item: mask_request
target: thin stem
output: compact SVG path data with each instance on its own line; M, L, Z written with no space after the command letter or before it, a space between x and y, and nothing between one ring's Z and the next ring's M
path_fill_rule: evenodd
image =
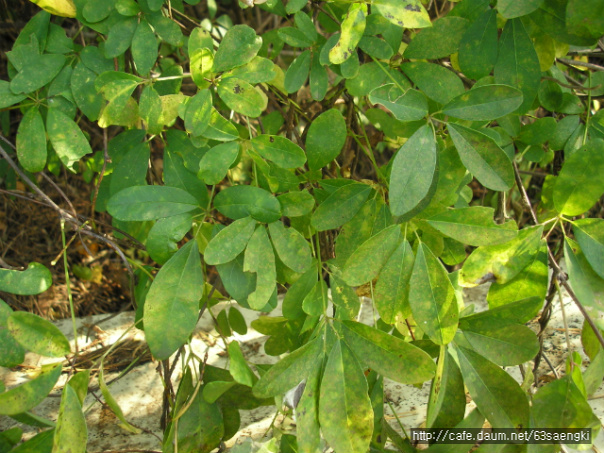
M586 113L585 128L582 141L582 145L585 146L587 139L588 132L589 128L590 119L591 107L592 92L590 91L589 90L588 95L587 111ZM591 72L589 72L588 75L589 84L591 87Z
M568 332L569 327L568 326L563 300L561 289L558 281L555 279L555 284L559 299L562 316L564 327L564 331L567 348L568 352L572 355L572 348ZM571 359L571 368L574 363Z
M70 308L70 312L72 320L72 325L74 338L75 350L75 357L77 358L79 349L78 346L78 340L76 320L75 311L71 289L69 277L69 270L67 258L67 254L63 252L64 265L64 269L66 284L67 294ZM65 227L65 219L62 218L60 224L61 222L61 232L62 244L64 249L66 248Z
M563 58L557 58L556 60L566 65L571 66L578 66L587 68L592 69L598 71L604 71L604 67L590 63L575 60L571 60Z

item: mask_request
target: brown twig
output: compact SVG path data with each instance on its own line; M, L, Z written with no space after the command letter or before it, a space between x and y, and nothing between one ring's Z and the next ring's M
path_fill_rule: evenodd
M114 249L123 261L130 275L130 295L133 306L135 306L134 291L134 276L132 268L126 257L119 247L110 239L93 231L91 227L88 223L80 221L78 216L73 215L59 206L38 187L19 167L0 145L0 156L5 159L10 166L19 176L23 182L29 186L46 204L57 212L60 218L71 225L75 230L87 235L93 237ZM0 139L14 149L14 145L0 133Z
M594 64L591 63L574 60L567 59L563 58L557 58L556 60L566 65L571 66L579 66L587 68L598 71L604 71L604 67Z
M108 153L107 130L103 128L103 164L98 180L97 184L95 186L91 209L91 218L94 219L94 216L98 194L103 177L108 163L111 163L111 159Z

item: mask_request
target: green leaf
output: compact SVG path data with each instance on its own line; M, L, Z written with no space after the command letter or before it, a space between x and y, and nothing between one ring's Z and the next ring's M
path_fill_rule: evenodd
M399 245L401 230L400 225L391 225L365 241L357 248L347 260L343 270L342 278L349 286L359 286L373 280L379 273L388 260L390 256Z
M426 420L426 426L431 428L435 427L440 428L453 427L463 420L466 404L465 391L462 376L458 366L452 357L443 346L441 347L436 374L432 382Z
M0 109L5 109L3 108L9 107L21 101L26 98L26 94L16 94L11 91L10 85L11 85L8 81L0 80Z
M415 346L380 330L355 321L342 321L344 340L366 366L376 371L385 377L404 384L413 384L422 383L432 378L436 368L432 359L427 353Z
M458 96L443 107L443 113L450 116L470 121L490 121L504 116L518 109L523 101L523 94L518 90L507 85L484 85L472 89Z
M72 73L71 80L71 89L73 98L80 110L87 116L89 120L93 121L97 120L103 105L103 99L101 94L97 93L95 86L95 81L98 75L86 66L82 60L75 67Z
M498 41L497 18L496 10L488 9L476 20L471 24L464 34L459 45L459 65L462 71L467 77L477 80L490 74L497 60L498 52Z
M567 157L560 172L554 184L553 199L556 210L561 214L571 216L579 215L590 209L599 199L604 192L604 179L600 178L604 171L604 141L600 139L592 139L584 146Z
M21 271L5 269L0 269L0 290L8 293L20 295L34 295L39 294L47 290L52 284L52 276L49 270L43 264L32 262L25 271Z
M224 264L215 266L229 295L244 307L249 307L247 300L248 295L254 291L256 283L256 276L252 274L243 272L243 263L244 257L242 253L233 260Z
M510 189L514 183L514 174L512 164L507 154L488 136L480 132L458 124L449 123L447 127L454 144L464 165L476 178L479 182L489 189L499 191L505 191Z
M88 369L83 371L78 372L74 375L69 380L67 384L72 387L75 391L81 404L83 404L88 392L88 388L90 381L90 374L92 370Z
M346 17L341 25L341 34L339 40L329 52L329 59L332 64L340 64L349 59L355 50L365 30L366 23L367 5L360 3L354 3L349 8Z
M277 197L281 205L283 215L289 217L299 217L310 213L315 205L315 201L311 194L306 190L296 192L294 191L282 194Z
M282 168L298 168L303 166L306 161L306 156L303 150L297 145L290 140L282 136L262 134L253 138L251 142L255 150L264 158L270 160Z
M600 277L604 279L604 220L595 218L586 218L577 220L573 224L573 230L575 237L592 268Z
M330 284L332 300L337 309L337 317L342 320L355 319L359 313L360 307L360 302L359 297L354 289L339 278L333 274L330 277Z
M461 80L455 73L440 65L426 62L413 62L401 64L401 69L426 96L439 103L445 104L455 97L464 93L465 89Z
M207 264L214 265L226 263L232 261L244 250L256 227L256 221L250 217L246 217L237 220L222 230L209 241L204 253L204 259Z
M302 302L302 308L304 312L311 316L316 317L320 316L326 312L328 303L328 290L326 282L321 279L315 283L311 290L304 298Z
M467 322L463 317L460 322L463 338L471 347L474 351L498 365L505 366L518 365L533 359L539 351L539 342L534 332L524 325L500 325L500 320L495 318L488 320L484 318L478 323Z
M209 32L199 27L192 30L188 42L188 51L190 62L190 67L193 80L198 87L205 87L209 84L203 78L209 75L212 69L213 61L213 41Z
M86 421L79 398L76 392L70 385L66 385L63 390L53 442L53 453L85 453L88 436Z
M277 33L279 38L285 43L293 47L304 48L310 47L313 43L306 35L306 34L297 28L291 27L281 27Z
M518 300L530 297L535 297L539 300L544 300L547 292L549 279L548 270L548 257L544 242L540 247L538 252L534 256L532 261L527 266L524 271L520 273L515 277L504 284L493 283L490 287L487 296L488 303L491 310L495 308Z
M110 194L113 195L121 190L134 186L146 184L147 168L150 155L149 145L143 143L137 143L125 150L123 157L117 163L112 174L110 185Z
M508 282L521 272L525 267L532 263L541 245L541 237L543 230L543 226L536 226L522 229L515 239L503 244L479 247L469 256L459 274L459 285L467 287L472 287L487 281L494 281L500 284Z
M155 220L161 218L182 214L198 208L198 202L191 194L179 188L166 186L135 186L124 189L112 196L107 203L107 210L114 217L120 220L127 221L138 221Z
M544 117L536 120L532 123L527 124L523 126L519 135L518 139L522 142L529 145L540 145L550 140L551 137L556 133L557 123L554 117Z
M311 60L311 55L310 50L305 50L295 58L288 68L285 74L284 85L285 91L288 93L293 93L298 91L305 83L308 78Z
M191 69L191 77L195 83L200 88L205 88L209 86L209 82L206 80L212 76L214 56L211 49L206 47L195 49L191 54L191 47L189 47L190 57L190 61L189 65Z
M569 282L577 297L583 305L600 310L604 309L603 296L604 298L604 281L596 274L587 261L583 252L577 243L566 236L564 246L564 254L568 271L569 278Z
M286 228L280 220L269 224L268 226L272 242L276 252L283 263L288 267L298 273L305 273L310 267L312 258L309 244L299 232L293 228Z
M284 316L289 319L298 319L304 317L305 313L303 309L303 302L307 295L312 292L318 280L316 265L315 265L299 277L290 287L284 297L282 307L282 311Z
M498 0L497 4L497 8L499 12L504 18L508 19L512 19L518 17L524 16L529 14L538 8L545 0L526 0L522 1L512 0Z
M436 215L426 220L430 225L449 237L468 245L477 246L498 244L512 240L517 236L517 227L514 221L507 222L504 224L494 224L494 208L475 206L473 207L452 209Z
M54 386L60 376L63 367L60 364L53 367L46 368L35 378L27 382L0 394L0 414L5 415L13 415L20 414L29 410L41 403L48 395Z
M457 329L458 321L458 308L454 289L451 283L447 272L444 267L425 244L421 243L418 248L409 285L409 301L414 318L419 326L435 344L445 345L450 342L453 338Z
M318 417L319 405L319 389L321 377L321 366L315 366L308 378L302 395L296 408L296 431L298 448L300 452L314 452L318 450L320 446L320 429Z
M258 56L256 56L247 64L234 69L227 74L224 74L223 77L231 76L248 82L252 84L271 82L276 77L275 65L271 60Z
M294 387L307 377L322 359L322 348L323 342L319 339L315 339L289 354L274 365L257 381L253 388L253 394L258 398L267 398L284 394L285 392Z
M510 85L522 91L523 97L523 104L518 108L519 114L530 110L537 95L541 77L541 69L538 57L532 41L524 27L521 18L507 21L501 36L499 46L499 56L494 69L494 75L496 83Z
M504 370L475 352L461 347L456 347L457 355L461 371L464 378L464 383L481 413L486 417L494 428L528 428L528 419L529 405L525 394L513 378Z
M221 80L217 87L217 93L229 108L244 115L254 118L260 116L267 106L268 99L262 92L256 89L250 84L244 80L232 77Z
M281 210L279 202L271 193L258 187L243 185L236 185L223 190L214 198L214 207L224 215L234 220L249 216L261 222L270 223L278 220L281 216Z
M186 152L176 146L170 144L164 151L164 181L165 185L179 188L188 192L196 198L200 207L207 207L209 200L207 187L197 178L195 174L186 167L185 161L181 155L186 156ZM197 160L192 167L199 167L199 161ZM179 149L180 155L174 149ZM192 159L196 159L197 156L191 156Z
M215 72L225 71L246 64L254 58L262 46L262 38L258 37L253 29L246 25L235 25L229 29L223 38L214 57L214 63L213 68Z
M12 336L24 347L28 350L40 355L50 357L62 357L70 353L71 348L69 342L63 333L52 323L34 314L20 311L21 312L13 312L8 319L7 326Z
M190 99L186 106L185 115L185 128L194 136L202 135L208 127L210 122L212 110L212 95L209 89L203 89Z
M74 164L78 162L84 156L92 152L90 145L79 126L67 115L57 108L49 108L47 116L46 127L49 138L58 156L65 166L72 171Z
M155 14L153 15L147 15L148 18L155 31L164 42L176 47L181 47L185 41L179 25L173 20L160 14Z
M593 413L591 408L585 397L581 392L570 375L568 375L547 384L539 389L533 397L531 415L534 420L535 427L543 428L580 428L593 427L597 419Z
M466 322L481 326L483 319L488 327L495 319L499 326L523 324L528 322L534 318L543 305L543 299L536 297L530 297L490 309L486 311L475 313L461 319Z
M54 429L44 431L40 432L31 438L21 444L12 450L10 449L11 453L51 453L53 444L53 439L55 431Z
M416 59L437 59L447 57L458 51L459 45L463 35L469 26L469 21L463 18L450 16L452 17L442 17L434 21L432 27L424 29L413 38L405 50L404 53L405 58Z
M401 319L407 318L411 315L411 311L409 303L409 283L412 273L414 261L414 255L411 246L407 240L403 240L397 248L388 259L381 270L375 290L374 299L374 303L382 320L390 325L396 322L397 316Z
M355 183L351 183L341 187L334 192L320 204L311 217L311 225L318 231L323 231L338 228L353 218L367 199L372 187L365 184Z
M249 294L247 301L251 309L260 310L268 303L276 289L276 269L274 252L264 225L259 225L248 242L245 252L243 268L243 272L249 272L256 273L256 290Z
M327 75L327 71L319 60L319 55L314 53L310 67L310 94L315 101L322 101L327 93L327 89L329 86L329 79Z
M95 2L86 3L82 10L82 14L86 21L93 23L102 21L103 19L107 18L114 8L115 0L99 0Z
M311 42L315 42L318 38L318 34L315 28L315 26L311 18L306 13L302 12L295 12L294 19L296 27L304 33Z
M161 133L163 126L160 120L162 116L162 102L160 97L156 90L151 86L146 86L142 92L139 101L139 111L141 118L145 121L147 130L149 134L157 134Z
M147 21L143 19L138 25L133 36L131 50L135 65L138 73L146 76L155 64L158 55L158 47L157 40Z
M288 0L287 5L286 3L285 9L287 14L293 14L300 10L305 6L306 6L308 0Z
M384 39L374 36L363 36L358 45L360 49L371 57L381 60L389 60L393 56L394 52L391 46Z
M38 172L43 170L46 164L47 155L46 134L43 120L38 108L31 108L24 115L19 125L16 142L17 154L19 162L26 171L33 172Z
M228 346L228 350L230 361L230 368L229 370L235 381L240 384L252 387L257 379L247 364L241 351L239 343L236 341L232 341Z
M0 299L0 366L8 368L14 367L22 363L24 359L25 351L24 349L11 334L8 329L7 322L13 311L10 306Z
M189 241L162 267L156 276L146 296L143 319L146 339L153 356L159 360L166 360L181 346L186 343L196 324L199 310L199 302L203 295L204 280L196 241Z
M140 434L141 430L135 427L128 422L125 417L121 408L118 403L110 392L108 387L105 381L104 374L103 364L101 361L98 378L99 382L99 387L102 393L105 402L118 419L119 421L118 425L122 428L132 433L136 434Z
M382 105L392 112L396 119L400 121L417 121L423 119L428 113L428 102L424 94L416 90L410 89L403 93L400 88L393 84L385 84L372 90L369 94L369 100L373 103Z
M122 19L111 26L108 33L107 40L104 47L105 58L114 58L123 54L130 46L138 24L137 19L133 17L123 17Z
M372 6L376 6L380 14L390 21L394 25L405 28L423 28L432 26L429 16L427 12L419 0L372 0Z
M329 163L337 157L345 143L347 135L346 123L341 113L335 109L330 109L318 116L310 125L306 139L306 151L308 159L308 165L311 170L317 170Z
M140 13L140 8L138 4L133 0L117 0L115 4L115 8L120 15L129 16L134 16Z
M66 62L66 56L57 54L44 54L40 55L36 43L30 48L35 49L26 54L22 66L17 74L10 83L10 89L13 95L26 94L37 90L49 84L60 72ZM16 51L6 53L10 60L10 55Z
M146 248L151 258L158 264L165 264L178 250L178 244L191 229L192 223L192 217L191 213L184 213L179 215L158 219L148 233L146 244Z
M211 113L210 122L207 129L203 132L203 137L214 140L221 141L232 141L239 138L239 134L237 128L229 121L222 117L218 111L213 108Z
M235 332L241 335L245 335L248 329L247 327L247 323L244 317L236 307L232 306L229 309L228 320L231 327Z
M205 184L212 185L220 183L225 177L229 169L235 162L239 155L239 142L230 142L221 144L215 146L206 152L199 163L200 169L197 175Z
M376 62L362 64L359 68L358 74L353 78L347 79L345 85L350 94L354 96L366 96L374 90L378 89L383 85L386 78L386 74ZM389 96L387 96L390 88L385 89L382 98L389 102ZM401 90L400 95L405 94ZM372 101L372 103L377 103L376 101ZM408 88L407 86L402 88Z
M367 390L367 382L357 360L346 344L338 340L330 352L320 386L319 409L319 420L323 434L329 445L337 452L364 453L368 450L373 430L373 411Z
M425 125L416 131L403 145L393 159L390 177L390 209L393 215L409 218L424 209L434 194L438 177L438 157L434 135L429 126Z
M590 0L579 1L575 0L569 0L566 7L566 25L569 32L587 38L599 39L604 33L604 21L602 18L604 11L603 5L598 1Z

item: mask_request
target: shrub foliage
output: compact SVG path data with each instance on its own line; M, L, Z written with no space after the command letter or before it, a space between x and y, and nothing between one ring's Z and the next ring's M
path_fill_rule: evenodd
M1 179L10 193L19 178L39 201L57 210L63 223L114 248L131 272L137 325L169 380L174 353L184 356L199 316L222 300L234 300L214 315L218 332L228 340L229 369L220 369L191 354L175 393L165 392L163 452L210 452L239 429L239 410L278 403L289 389L306 382L296 410L297 436L285 435L264 449L313 453L328 445L339 453L415 451L415 443L397 433L385 418L384 378L404 384L431 383L426 426L515 428L593 428L594 438L601 424L586 402L603 378L604 225L600 199L604 191L604 116L599 108L604 89L603 45L604 3L600 0L365 0L361 1L231 0L38 0L43 9L25 25L8 54L8 80L0 80L0 116L23 114L14 137L3 120ZM57 423L30 413L57 383L63 367L56 364L24 384L0 393L0 413L46 429L25 444L38 451L85 451L87 434L82 407L91 371L75 373L64 387ZM540 314L540 327L545 328L554 298L563 286L585 317L581 341L591 365L582 369L579 353L569 351L566 373L545 385L539 379L540 337L525 324ZM78 353L51 322L0 303L0 365L11 368L23 362L25 350L55 358ZM99 233L94 220L61 208L36 186L36 173L51 172L60 183L65 170L79 175L93 187L92 211L110 215L116 236L138 242L145 249L127 258L115 240ZM25 270L0 269L0 291L23 295L40 294L53 283L49 269L34 262ZM265 352L281 358L271 367L247 362L234 335L248 329L239 307L266 313L251 325L267 337ZM462 302L461 289L489 282L488 310L478 313ZM105 400L128 431L139 431L125 417L106 384L101 365L98 381ZM361 294L370 295L373 323L360 322ZM8 449L20 442L19 427L0 434ZM525 379L522 386L500 367L521 366ZM466 418L466 390L477 407ZM91 135L104 137L103 146L91 145ZM525 446L501 446L507 451L527 451Z

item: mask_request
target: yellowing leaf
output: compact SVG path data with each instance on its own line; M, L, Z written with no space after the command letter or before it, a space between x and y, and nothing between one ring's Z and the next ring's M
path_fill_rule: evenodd
M76 9L74 4L72 0L29 0L33 3L37 5L46 11L57 16L68 17L72 18L76 17Z

